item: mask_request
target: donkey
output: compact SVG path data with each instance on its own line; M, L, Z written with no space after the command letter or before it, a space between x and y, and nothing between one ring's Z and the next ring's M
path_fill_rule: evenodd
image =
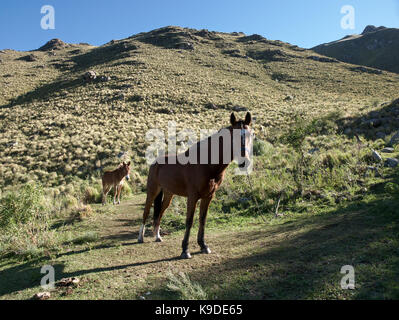
M209 254L211 251L204 241L204 235L207 213L210 203L223 180L227 167L233 160L237 160L239 167L247 169L250 164L250 152L252 145L251 115L248 111L244 121L236 119L234 113L231 114L230 119L231 126L223 129L211 136L191 146L184 154L176 155L167 155L159 157L150 167L147 182L147 194L142 223L138 238L139 243L144 242L145 225L153 202L154 204L154 218L153 227L157 242L161 242L160 229L160 222L163 214L170 204L174 195L187 197L186 231L182 244L181 259L190 259L191 255L188 249L189 237L198 200L200 200L199 227L197 241L201 249L201 253ZM179 159L190 154L190 152L194 152L197 161L183 163ZM235 145L239 148L227 148ZM219 143L223 139L223 144Z
M120 204L120 195L123 185L125 176L128 181L130 177L130 161L127 163L124 162L118 166L118 168L112 171L107 171L103 173L102 180L103 192L102 201L102 205L105 205L107 195L111 188L114 187L114 197L113 204L116 205L116 198L118 198L118 204Z

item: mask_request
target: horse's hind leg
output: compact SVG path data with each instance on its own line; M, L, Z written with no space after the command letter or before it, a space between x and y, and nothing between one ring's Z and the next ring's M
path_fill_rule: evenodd
M201 248L201 253L207 253L207 254L211 253L211 251L206 244L204 238L205 226L207 214L209 206L210 203L213 197L212 196L210 197L201 199L200 207L199 226L197 242Z
M139 244L144 242L145 225L151 208L151 207L154 200L161 190L159 186L154 187L148 188L147 193L146 201L144 210L142 224L140 228L138 239Z
M190 232L193 222L193 219L195 211L198 198L193 196L189 196L187 200L187 207L186 226L186 230L184 238L182 242L182 251L181 258L183 259L187 259L191 258L191 255L188 249L189 240Z
M154 210L154 233L156 237L156 242L162 242L162 239L160 235L160 224L163 214L165 211L169 206L172 200L174 195L168 191L164 191L164 197L162 202L162 206L159 213L156 214Z

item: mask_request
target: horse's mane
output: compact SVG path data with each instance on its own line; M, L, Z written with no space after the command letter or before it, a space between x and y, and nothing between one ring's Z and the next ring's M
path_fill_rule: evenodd
M195 148L200 148L204 143L208 141L208 142L207 146L211 145L209 143L211 140L213 138L220 134L222 131L223 130L229 130L233 127L232 126L228 126L220 129L219 130L214 132L210 135L193 144L186 149L183 153L187 155L188 155L189 150Z

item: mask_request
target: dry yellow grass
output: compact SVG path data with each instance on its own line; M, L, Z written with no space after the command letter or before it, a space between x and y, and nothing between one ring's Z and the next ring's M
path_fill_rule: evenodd
M75 176L82 179L95 174L99 168L114 166L119 162L117 155L122 151L127 151L137 171L146 172L144 153L148 145L145 140L145 132L152 127L166 130L168 120L176 121L180 128L219 128L226 124L230 112L238 106L248 108L256 118L255 130L258 137L269 138L277 135L292 123L293 115L299 112L311 118L337 109L345 116L362 114L371 110L373 101L383 102L392 100L399 89L398 75L386 72L380 75L352 72L349 64L319 62L307 58L316 54L281 42L224 33L199 33L195 30L172 27L114 42L98 47L74 45L51 52L27 52L5 51L1 53L0 74L0 183L3 187L20 184L30 180L39 180L49 187L69 184ZM93 70L99 75L111 76L111 81L84 83L81 76L88 70ZM194 50L168 48L187 41L193 43ZM20 59L32 53L37 60L30 62ZM164 39L154 45L154 39Z

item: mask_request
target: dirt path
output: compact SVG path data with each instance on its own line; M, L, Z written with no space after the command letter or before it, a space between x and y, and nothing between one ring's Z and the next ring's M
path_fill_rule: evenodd
M350 208L321 216L305 216L295 219L286 219L272 225L231 227L224 229L222 224L216 229L208 228L206 234L207 242L213 253L207 255L200 254L196 239L197 228L192 229L190 247L193 258L189 260L179 260L183 231L165 235L162 243L155 243L151 228L147 230L144 244L138 244L137 240L145 194L137 195L118 206L107 205L102 212L87 220L70 226L71 230L95 231L99 234L98 240L80 245L72 245L51 259L20 263L0 262L0 299L27 299L42 290L39 285L41 277L40 268L44 265L52 265L55 269L56 280L66 277L78 277L81 281L78 287L71 290L57 288L52 291L52 299L144 299L155 299L178 298L176 294L167 290L168 272L184 272L194 281L200 283L211 299L307 299L311 298L330 299L355 298L365 290L366 297L381 297L386 289L380 284L381 292L375 296L374 281L381 283L380 279L376 279L374 268L380 264L392 276L396 267L393 261L381 260L381 253L387 257L393 256L397 249L395 242L387 242L388 237L396 237L394 229L385 227L393 220L391 215L380 213L376 215ZM348 264L356 264L360 272L356 280L364 283L360 291L342 290L340 286L340 268ZM372 248L378 245L385 249L377 252Z

